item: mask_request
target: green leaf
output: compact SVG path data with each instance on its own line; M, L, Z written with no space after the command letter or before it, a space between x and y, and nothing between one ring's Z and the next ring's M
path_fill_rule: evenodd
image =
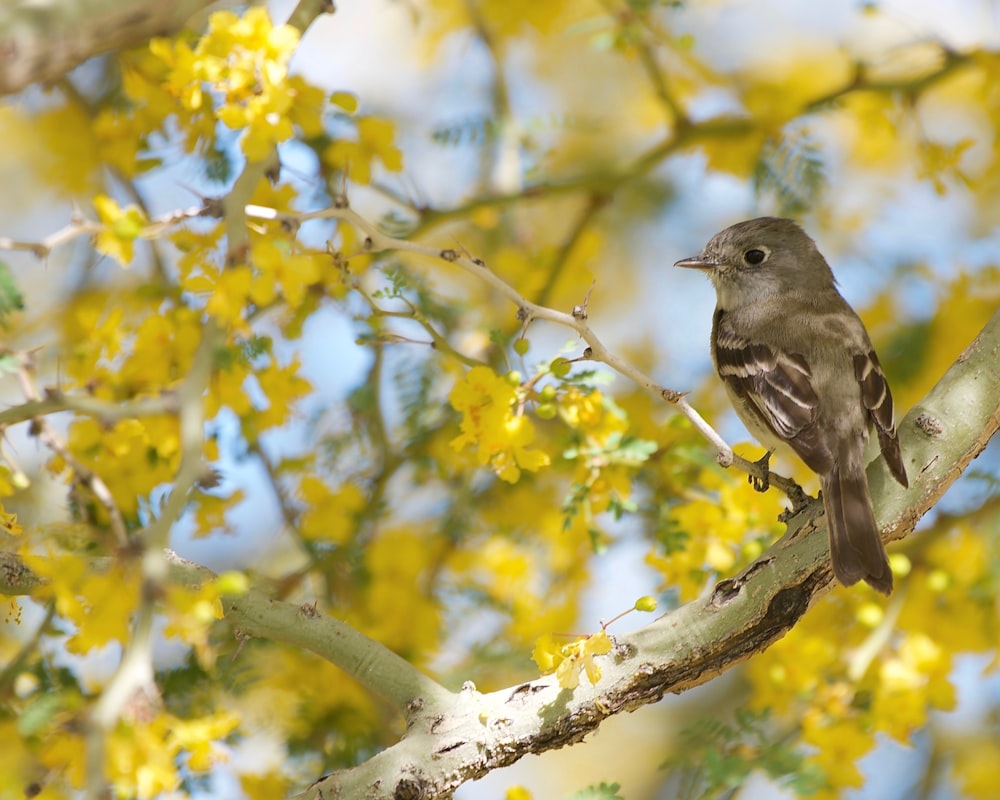
M620 785L616 783L608 783L602 782L597 785L592 785L574 793L566 800L624 800L623 795L619 794L620 789Z
M824 777L786 737L778 735L770 724L768 712L737 708L733 724L710 718L698 720L683 731L673 754L661 767L677 771L686 785L693 787L691 795L704 799L732 797L733 790L742 786L753 772L761 771L777 784L794 787L801 797L813 794L825 786Z
M765 144L752 176L754 191L758 198L764 195L773 196L778 212L782 216L799 216L817 203L827 185L824 161L818 144L812 140L807 130L789 134L777 141L772 140Z
M38 693L35 698L19 715L17 719L17 728L20 735L29 737L41 734L48 726L53 717L63 709L65 697L60 693L50 693Z
M484 115L480 115L441 126L434 130L431 135L432 140L437 144L447 146L470 145L481 145L496 139L500 129L500 124L494 119Z
M0 324L4 324L5 317L14 311L23 310L24 306L23 296L15 281L9 266L4 262L0 262Z
M617 454L623 459L633 463L645 462L658 448L657 442L649 440L645 440L626 435L621 440L617 449Z
M11 354L0 354L0 374L13 374L17 373L21 365L19 360Z
M233 164L228 151L222 147L217 145L206 151L203 157L203 168L206 179L217 184L226 184L231 180L233 173Z

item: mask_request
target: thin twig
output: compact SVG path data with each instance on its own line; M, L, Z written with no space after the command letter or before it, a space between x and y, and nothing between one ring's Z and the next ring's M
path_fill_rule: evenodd
M477 277L517 306L519 320L526 325L535 320L544 320L573 329L588 346L584 351L585 358L604 363L645 390L673 404L716 449L718 462L725 467L734 465L749 475L763 478L760 466L736 455L725 441L686 400L684 393L662 386L625 359L610 351L590 327L585 319L531 302L488 268L483 261L453 249L440 249L387 235L348 206L345 198L340 198L332 207L310 212L280 212L274 209L250 204L245 209L247 218L283 222L302 222L315 219L340 219L352 225L364 235L363 248L366 253L392 250L414 253L452 264ZM772 473L769 479L785 492L792 491L795 483Z
M48 448L60 456L73 473L75 479L89 490L104 509L108 516L108 524L119 546L126 547L128 543L127 529L121 512L110 489L101 477L78 460L45 417L38 416L33 418L34 431ZM34 383L31 373L33 366L30 354L20 354L20 366L18 370L18 379L24 394L34 404L42 402L41 397Z
M157 396L140 398L122 402L114 402L90 396L67 394L58 389L47 388L43 390L44 398L32 399L25 403L0 411L0 428L65 411L70 411L97 418L110 423L125 419L176 413L178 408L176 394L168 390Z

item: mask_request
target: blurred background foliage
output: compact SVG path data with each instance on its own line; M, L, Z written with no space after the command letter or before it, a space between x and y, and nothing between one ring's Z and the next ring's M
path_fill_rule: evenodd
M586 301L591 324L613 351L688 398L732 443L746 441L707 365L712 289L668 267L735 220L766 214L796 216L816 239L871 331L903 416L962 352L1000 301L1000 48L995 6L982 2L912 3L601 0L344 0L335 13L285 27L292 3L230 8L193 19L189 31L92 60L50 86L32 87L0 106L4 271L0 274L5 402L16 406L44 386L120 405L180 387L211 324L222 331L206 393L204 458L218 478L194 491L170 541L181 554L337 616L457 689L466 679L489 691L538 675L530 651L541 635L591 629L648 593L670 609L753 561L782 531L779 494L759 494L715 464L713 448L665 403L592 362L565 328L519 322L515 306L482 280L410 252L370 254L359 231L315 213L342 199L393 236L470 253L529 301L568 311ZM832 591L781 642L689 700L623 720L567 773L564 753L461 790L460 798L844 796L993 798L1000 772L996 668L1000 514L997 449L989 448L915 535L891 548L899 589L887 600L862 586ZM73 411L48 416L48 436L34 424L7 428L1 481L8 547L29 555L50 586L12 608L0 642L3 657L1 791L69 798L82 781L79 719L111 674L140 596L127 544L162 514L182 453L176 414L104 420ZM120 726L109 745L108 773L121 797L276 796L370 756L402 734L402 720L321 660L260 640L241 646L211 611L218 593L176 589L161 599L157 675L163 703ZM228 197L289 215L295 225L253 218L234 242ZM117 565L95 573L84 560L103 553ZM779 464L814 491L805 471Z

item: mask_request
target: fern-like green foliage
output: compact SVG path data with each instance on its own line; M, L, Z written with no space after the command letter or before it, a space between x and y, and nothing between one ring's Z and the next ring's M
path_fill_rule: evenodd
M566 800L624 800L623 795L619 794L620 786L618 783L608 783L602 782L597 785L593 785L574 793Z
M778 785L790 788L800 797L812 796L824 786L824 777L806 762L804 754L787 744L768 723L768 711L738 709L732 723L716 719L701 719L682 731L674 752L661 766L665 769L676 771L680 786L675 796L680 800L715 800L729 797L756 771L762 772Z
M797 216L816 204L826 187L825 167L819 146L811 137L806 128L798 132L787 135L777 141L771 140L765 144L752 176L753 189L758 199L773 199L776 213L781 216Z
M15 311L23 310L24 306L23 296L9 268L6 263L0 261L0 325L6 326L6 319L9 314Z

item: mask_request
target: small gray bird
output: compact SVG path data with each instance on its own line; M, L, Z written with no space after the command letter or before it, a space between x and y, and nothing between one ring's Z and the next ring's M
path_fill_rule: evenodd
M737 223L712 237L700 255L676 262L675 266L701 269L708 275L718 294L711 339L711 356L736 412L750 432L771 451L788 447L819 476L829 532L833 570L840 583L848 586L862 580L887 595L894 584L887 556L876 525L865 472L864 449L872 424L891 475L906 488L908 481L895 429L890 390L864 325L836 288L833 272L811 238L792 220L767 217Z

